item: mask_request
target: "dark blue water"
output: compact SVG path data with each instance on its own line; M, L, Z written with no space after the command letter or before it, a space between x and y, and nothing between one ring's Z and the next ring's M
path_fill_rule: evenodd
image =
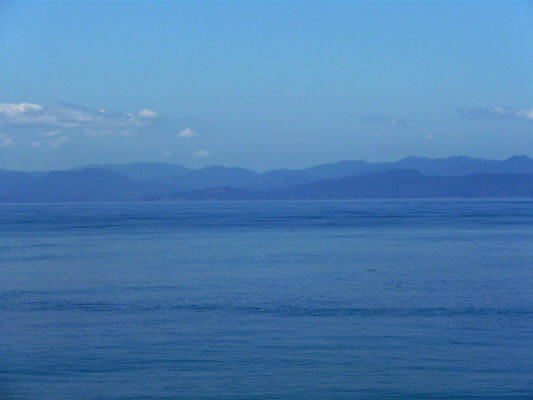
M453 399L533 399L533 201L511 201L396 201L177 203L27 205L0 205L0 398L11 399Z

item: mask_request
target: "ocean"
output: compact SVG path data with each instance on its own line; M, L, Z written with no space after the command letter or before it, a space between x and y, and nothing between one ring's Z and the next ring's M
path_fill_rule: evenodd
M390 200L384 201L189 202L72 204L0 204L0 398L33 400L234 399L533 399L533 200Z

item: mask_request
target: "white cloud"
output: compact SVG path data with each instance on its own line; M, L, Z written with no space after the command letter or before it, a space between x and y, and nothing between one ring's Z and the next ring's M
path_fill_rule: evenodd
M361 118L361 122L376 124L383 125L392 128L407 128L407 122L402 118L393 117L381 115L377 115L371 114L373 115L367 115Z
M161 155L161 158L167 158L171 156L172 154L173 153L169 151L165 151L167 152L163 152Z
M30 143L30 146L33 148L40 148L42 146L42 142L38 141L34 141Z
M16 104L10 103L0 103L0 115L3 114L9 117L15 117L22 114L33 111L40 111L42 108L42 106L37 104L25 103Z
M434 137L434 135L430 133L429 132L426 136L427 141L428 140L432 140Z
M204 149L201 149L192 154L193 157L198 158L206 158L211 156L211 153Z
M516 116L527 120L533 120L533 109L526 109L524 110L520 110L515 113Z
M12 130L17 130L21 131L31 129L32 132L47 136L52 136L66 133L75 132L90 135L100 135L104 134L118 135L131 134L149 126L155 122L159 114L154 111L145 109L137 114L126 112L114 112L101 109L97 110L64 103L59 103L44 105L25 103L0 103L0 125L8 127Z
M465 108L457 109L456 112L462 117L468 119L503 119L520 120L533 121L533 109L513 109L499 106L491 108Z
M155 111L147 109L142 109L138 114L139 117L142 118L149 118L147 119L155 118L159 118L159 113L158 113Z
M178 137L181 138L190 138L198 135L198 133L194 130L190 128L186 128L177 134Z
M14 144L14 142L11 138L4 134L0 134L0 148L6 148Z

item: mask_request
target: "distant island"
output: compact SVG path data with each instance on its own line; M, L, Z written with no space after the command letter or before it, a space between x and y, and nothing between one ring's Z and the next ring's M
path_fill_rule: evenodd
M63 171L35 172L0 170L0 202L88 202L111 201L196 201L219 200L283 200L433 198L478 198L533 197L533 160L524 155L502 160L489 160L462 156L434 159L419 157L409 157L392 163L371 163L363 161L345 161L329 164L323 164L304 169L279 169L259 173L248 169L218 166L212 166L200 169L190 169L177 164L147 163L91 165Z

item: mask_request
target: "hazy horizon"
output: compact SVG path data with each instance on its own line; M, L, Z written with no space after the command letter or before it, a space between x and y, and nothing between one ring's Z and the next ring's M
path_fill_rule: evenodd
M259 169L247 168L237 165L209 164L197 167L190 167L179 162L167 161L135 161L120 163L108 163L104 162L100 163L90 163L77 165L62 169L18 169L0 168L2 170L24 172L40 172L76 169L95 166L118 165L135 165L150 164L155 165L159 164L174 165L184 167L193 170L212 167L237 168L241 168L260 173L278 170L302 170L322 165L331 165L349 162L365 162L371 164L389 163L393 164L404 160L413 158L417 159L438 160L444 160L458 158L465 158L473 160L494 161L506 161L515 158L527 157L528 159L533 160L532 158L524 154L515 154L501 159L491 158L473 157L460 154L443 157L435 157L417 156L411 155L397 159L380 161L370 161L362 159L358 159L350 160L346 159L300 166L295 166L291 168L282 166L265 169Z

